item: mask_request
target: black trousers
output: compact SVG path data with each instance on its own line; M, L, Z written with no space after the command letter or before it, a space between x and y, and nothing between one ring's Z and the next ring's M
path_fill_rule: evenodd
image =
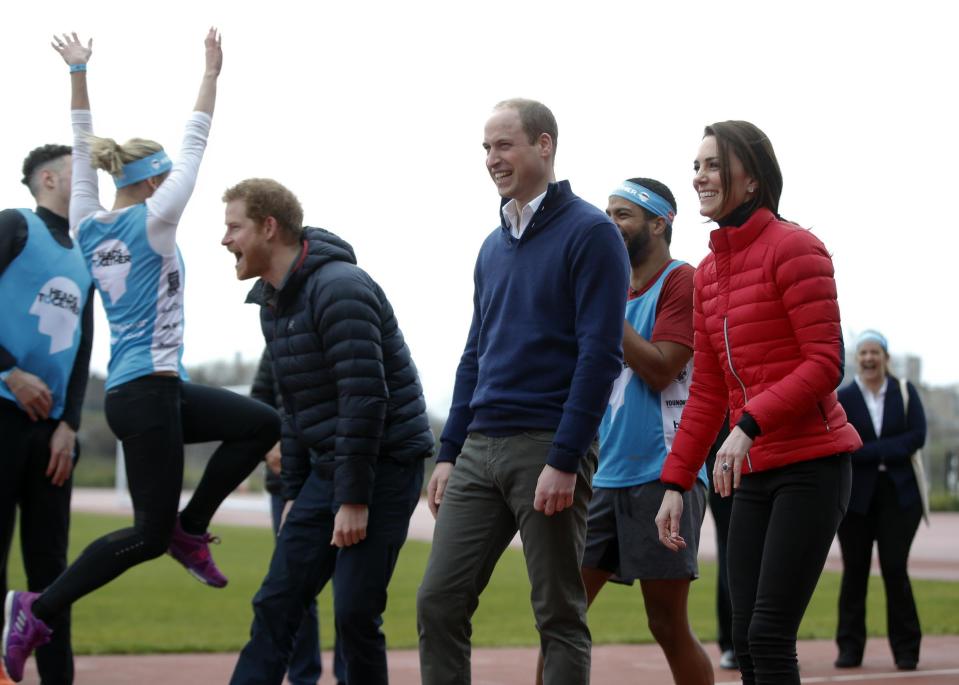
M799 625L821 574L831 543L848 504L851 485L851 463L848 455L837 455L800 462L772 470L746 475L735 493L729 530L728 551L728 570L733 613L733 641L744 684L800 685L796 651L796 642Z
M714 520L718 569L717 576L716 608L717 614L717 642L722 653L733 649L732 634L732 608L729 587L727 559L727 547L729 526L732 509L733 497L721 497L713 488L713 471L716 455L729 433L728 415L707 457L706 465L709 481L708 496L708 504Z
M211 457L193 497L179 516L186 532L203 532L222 501L250 474L279 437L279 415L269 406L230 391L182 382L175 377L145 376L108 390L105 407L108 424L123 444L128 484L134 511L134 526L109 533L90 544L73 563L33 604L34 615L48 622L81 597L108 583L132 566L162 555L168 548L176 521L184 466L183 443L223 441Z
M896 661L918 661L921 637L920 625L907 568L909 552L922 516L921 504L904 511L899 505L895 485L886 473L879 472L872 501L866 515L849 511L839 528L838 534L844 565L839 603L839 618L836 641L840 651L861 657L866 643L866 599L874 541L878 548L879 562L887 599L886 610L888 639Z
M716 602L718 632L717 640L721 653L733 649L732 634L732 608L729 588L727 552L728 534L733 502L733 497L722 497L710 488L709 495L709 508L714 518L718 568Z
M40 593L66 569L72 477L61 486L54 486L45 472L50 458L50 439L59 422L55 420L33 421L13 403L0 401L0 503L0 589L5 597L8 588L7 567L18 506L20 513L20 542L28 590ZM52 641L36 651L38 671L43 685L68 685L73 682L74 670L70 631L70 613L66 610L50 624L54 631ZM0 611L0 630L4 616Z

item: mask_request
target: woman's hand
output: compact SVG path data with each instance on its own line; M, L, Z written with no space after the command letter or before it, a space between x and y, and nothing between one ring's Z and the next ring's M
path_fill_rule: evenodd
M69 35L65 33L60 37L54 36L52 46L61 56L68 65L87 64L92 54L92 37L85 47L75 32Z
M724 497L731 495L734 489L738 488L740 484L743 463L753 442L737 425L731 431L717 453L714 468L713 478L714 488L717 493Z
M218 33L216 27L211 27L209 30L204 42L205 48L205 76L218 77L221 70L223 57L221 44L222 38Z

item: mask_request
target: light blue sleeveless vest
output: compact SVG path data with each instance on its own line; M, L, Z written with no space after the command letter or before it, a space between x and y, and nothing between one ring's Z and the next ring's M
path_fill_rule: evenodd
M688 399L692 373L691 359L670 386L661 393L652 390L626 365L614 384L608 405L600 426L600 453L599 466L593 480L594 487L616 488L629 487L657 480L678 426L683 407ZM685 264L675 259L665 269L653 285L640 296L629 301L626 306L626 319L643 339L649 340L654 328L658 302L667 276L675 269ZM703 466L698 477L706 484L706 472Z
M63 412L66 393L82 334L82 313L89 293L91 278L77 243L68 249L58 243L42 220L30 209L18 209L26 220L28 235L24 248L0 276L0 301L5 308L3 324L0 328L0 344L15 357L17 367L41 378L51 390L53 402L50 418L59 419ZM0 383L0 396L15 402L14 396L5 383Z
M113 222L106 222L90 217L82 222L78 233L80 246L101 296L110 326L111 350L106 388L110 389L128 381L162 370L177 370L183 380L188 380L182 364L184 266L178 247L174 256L165 256L155 251L149 242L147 231L147 207L141 203L119 214Z

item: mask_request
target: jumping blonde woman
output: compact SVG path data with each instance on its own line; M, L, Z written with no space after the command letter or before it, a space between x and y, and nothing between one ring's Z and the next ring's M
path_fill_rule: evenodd
M123 444L128 483L134 510L134 526L111 533L91 543L71 566L42 594L9 591L5 605L4 658L9 675L18 682L30 652L50 639L49 622L81 597L101 587L135 565L168 552L204 583L221 588L228 582L210 557L208 525L219 504L255 467L279 437L279 419L272 408L229 391L190 384L182 366L184 265L175 241L178 223L193 190L211 123L222 60L221 41L212 27L206 36L204 73L194 110L188 122L178 162L173 163L158 143L138 138L121 145L110 139L93 137L86 73L93 40L84 45L75 34L55 38L53 46L70 68L74 146L70 221L100 295L110 324L111 342L105 409L108 424ZM183 476L183 443L223 440L211 458L191 501L177 513ZM99 205L96 169L108 171L118 188L111 211Z

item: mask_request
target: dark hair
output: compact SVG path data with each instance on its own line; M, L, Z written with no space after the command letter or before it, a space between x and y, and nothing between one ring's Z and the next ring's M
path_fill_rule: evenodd
M541 134L545 133L551 137L554 157L558 139L558 126L555 118L550 109L538 101L521 98L513 98L497 103L493 110L508 109L514 109L518 114L529 143L534 144Z
M225 203L240 199L246 202L246 213L249 218L258 223L262 223L268 216L272 216L277 222L288 238L285 242L293 242L300 239L303 231L303 209L297 198L289 189L272 179L253 178L245 180L226 190L222 198Z
M677 203L670 189L664 184L654 179L638 177L628 179L628 182L640 185L655 193L667 201L672 208L674 215L677 213ZM664 235L667 245L670 245L672 233L672 223L667 221L666 229ZM640 206L648 222L658 217L645 208Z
M55 144L48 144L36 148L31 151L23 161L22 169L23 177L20 181L29 188L32 194L35 194L35 189L31 184L32 178L37 169L45 165L50 162L72 154L72 149L70 146Z
M704 137L712 136L716 138L719 157L721 178L725 198L732 182L729 162L730 154L734 154L742 163L746 173L758 182L757 192L744 203L750 214L757 209L765 208L777 215L783 186L783 178L771 142L764 132L750 122L730 120L713 124L705 127ZM738 208L732 207L722 207L723 214L728 214Z

